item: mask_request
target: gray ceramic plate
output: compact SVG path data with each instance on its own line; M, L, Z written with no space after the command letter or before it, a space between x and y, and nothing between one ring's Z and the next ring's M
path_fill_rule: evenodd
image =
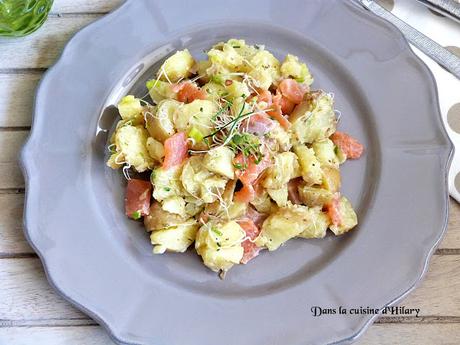
M42 259L52 285L72 303L106 327L115 340L122 343L179 345L190 344L319 344L354 341L375 317L371 315L334 315L314 317L310 311L313 306L328 308L368 306L378 308L397 302L418 283L426 269L428 260L446 228L447 210L446 170L452 148L441 123L434 81L426 66L414 55L401 35L396 29L348 2L336 1L229 1L201 0L199 6L177 0L161 1L133 0L80 32L69 42L60 59L43 80L37 93L33 130L21 156L27 183L25 226L29 240ZM276 252L264 253L250 264L233 268L223 282L203 266L195 253L153 256L148 238L140 225L123 216L123 178L104 166L107 131L115 120L111 112L102 110L128 92L145 93L144 82L163 59L173 51L187 47L197 56L214 43L231 37L241 37L252 43L261 43L281 57L289 51L307 61L316 79L315 87L334 91L337 108L342 112L341 128L359 138L366 146L366 154L361 160L347 163L343 168L344 194L349 196L359 215L360 226L341 238L328 237L318 241L294 240Z

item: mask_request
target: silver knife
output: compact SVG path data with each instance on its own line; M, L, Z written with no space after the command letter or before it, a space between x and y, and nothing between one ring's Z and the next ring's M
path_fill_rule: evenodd
M460 79L460 59L455 55L431 39L415 29L382 7L373 0L353 0L354 2L359 4L376 15L388 21L397 27L401 31L408 41L434 60L459 79Z

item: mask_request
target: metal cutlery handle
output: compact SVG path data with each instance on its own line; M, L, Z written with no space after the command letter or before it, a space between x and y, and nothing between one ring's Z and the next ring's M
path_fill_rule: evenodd
M445 68L459 79L460 79L460 59L455 55L434 41L412 27L397 17L392 14L374 1L372 0L357 0L361 5L378 16L388 21L397 27L403 34L407 40Z

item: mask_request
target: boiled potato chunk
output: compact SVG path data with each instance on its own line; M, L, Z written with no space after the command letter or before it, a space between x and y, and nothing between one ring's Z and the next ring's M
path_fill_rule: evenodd
M279 79L280 75L280 63L269 51L265 50L260 50L251 58L249 64L253 69L249 72L249 76L251 80L257 87L268 90L275 80Z
M321 188L314 187L308 186L300 186L299 189L299 195L301 200L306 206L313 207L319 206L321 207L328 203L332 201L334 195L331 191Z
M306 64L299 61L298 57L290 54L288 54L282 64L280 68L281 74L283 78L292 78L296 79L299 83L303 83L307 85L311 85L313 83L313 79L308 68Z
M270 213L270 212L273 207L272 201L267 191L268 190L263 189L262 193L257 194L256 192L256 195L252 201L250 202L251 204L258 212L263 213Z
M336 126L336 120L333 108L333 100L330 95L322 92L318 92L314 94L310 94L310 98L309 98L298 105L291 114L289 119L292 124L291 128L293 136L293 140L299 143L312 143L316 141L325 139L335 132Z
M113 168L124 163L130 166L134 167L135 171L142 172L152 168L154 162L147 149L147 143L148 133L143 126L137 126L125 125L118 128L115 133L114 140L116 151L112 156L108 163L109 166Z
M227 92L225 87L223 85L213 82L209 82L203 86L202 89L203 90L207 93L208 97L208 99L213 100L217 100L224 96Z
M210 135L212 128L212 118L218 110L217 104L209 100L201 100L197 99L190 103L182 105L179 111L176 112L173 118L173 122L177 131L184 131L188 133L192 128L200 132L202 136Z
M246 84L246 83L233 80L230 85L226 86L227 95L226 98L230 100L240 97L246 98L247 97L252 93Z
M290 205L284 208L280 208L269 216L264 222L262 226L262 230L255 242L259 247L266 247L270 251L278 249L280 245L292 238L297 236L305 230L311 220L311 215L309 210L307 207L298 205Z
M226 146L221 146L210 150L205 154L203 162L204 166L210 171L221 175L226 177L230 179L234 179L235 175L235 169L233 165L233 160L235 156L234 152Z
M263 182L263 187L270 189L279 189L286 185L291 179L295 178L300 176L300 168L297 157L294 152L283 152L278 154L274 158L275 160L273 165L268 169L265 179Z
M330 225L329 227L335 235L340 235L350 230L358 224L357 216L351 204L348 199L342 196L339 201L339 210L341 217L341 221L339 225Z
M151 157L158 162L162 162L163 158L165 154L164 151L164 147L162 143L151 137L149 137L146 143L147 149Z
M165 99L175 99L176 97L176 93L172 90L171 86L172 85L167 82L156 79L152 79L154 80L149 80L146 85L148 90L149 90L149 94L153 101L157 104L161 101Z
M155 114L146 114L146 127L151 137L152 137L158 141L163 142L172 135L176 133L172 120L179 109L182 103L174 100L162 100L158 105Z
M151 231L160 230L167 228L173 227L184 223L186 219L176 214L169 213L162 208L158 202L154 202L150 207L149 214L146 216L144 216L144 224L147 231Z
M227 183L227 178L214 174L207 169L206 168L203 163L203 158L200 156L193 156L185 164L180 178L184 188L188 193L206 203L211 203L217 200L219 195L222 195Z
M166 60L161 67L158 72L158 76L160 79L172 82L176 82L180 79L186 78L191 75L191 70L195 63L193 58L189 51L186 49L181 51L178 51L167 59Z
M309 185L321 184L322 180L322 175L321 165L317 158L316 158L314 150L304 145L298 145L294 147L294 151L298 158L299 163L303 180Z
M276 206L282 207L286 206L288 199L288 187L286 183L284 186L278 189L267 189L268 194L271 198L278 205Z
M273 127L268 133L266 133L267 138L270 139L274 140L275 144L272 150L278 152L283 152L288 151L290 150L292 146L290 138L290 136L286 130L280 126L279 122L275 121Z
M178 196L173 196L163 200L162 205L163 210L164 210L170 213L177 214L183 217L187 216L185 208L185 201L182 197Z
M335 146L333 142L329 139L326 139L312 143L312 147L319 162L323 165L329 165L338 168L339 164L339 160L335 152Z
M338 192L340 188L341 184L341 177L339 169L334 167L328 166L323 166L322 169L323 175L322 186L329 191L333 193Z
M137 120L142 117L143 108L139 99L131 95L126 95L128 96L123 97L118 104L118 109L121 116L123 120Z
M313 208L309 208L308 212L310 213L310 222L305 223L305 227L303 232L298 235L298 237L307 238L321 238L325 237L328 228L330 224L330 220L328 216L323 212L321 207L315 207Z
M204 264L212 270L216 272L220 270L226 271L231 268L234 264L239 264L242 258L244 250L241 244L242 241L245 236L244 230L234 221L231 221L223 223L216 223L210 222L204 225L199 229L196 237L195 248L198 254L202 257Z
M182 172L181 166L175 166L167 169L162 168L162 167L155 169L152 173L151 179L154 185L153 196L156 200L161 201L171 197L183 195L183 190L180 177Z
M199 225L195 220L190 220L185 223L172 227L161 230L155 231L150 235L151 242L153 246L153 252L156 254L161 254L167 251L174 252L178 252L182 253L186 251L189 246L194 242Z

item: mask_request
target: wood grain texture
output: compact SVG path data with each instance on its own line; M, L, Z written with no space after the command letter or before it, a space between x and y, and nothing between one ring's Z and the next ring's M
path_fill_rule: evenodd
M424 325L416 324L375 324L369 328L369 329L356 344L359 345L392 345L396 344L413 345L431 345L435 344L440 345L458 345L460 337L460 328L458 324L428 324Z
M33 344L40 345L72 345L76 344L95 345L112 345L114 344L104 330L98 326L84 326L82 327L36 327L26 328L22 327L0 328L0 344L29 345L31 344L31 339L33 339Z
M2 74L0 74L0 127L6 127L31 126L33 104L34 100L35 90L39 81L42 76L41 72L37 73Z
M90 1L86 0L56 0L53 5L51 12L54 13L105 13L110 11L116 8L125 1L121 0L94 0Z
M2 288L0 290L0 320L6 321L7 320L27 320L32 321L41 320L66 319L84 319L88 318L78 311L57 295L48 283L45 277L43 269L38 259L2 259L0 262L0 279Z
M23 194L0 194L0 258L3 257L15 254L24 253L33 253L32 249L28 244L24 237L22 223L24 196Z
M24 180L18 164L18 157L20 150L28 135L29 131L0 131L0 177L0 189L9 188L24 188Z
M35 69L46 68L54 63L71 36L85 26L102 16L95 14L88 14L86 15L55 17L50 17L45 23L41 29L29 36L22 38L2 41L0 52L0 72L4 72L13 73L12 69L24 69L31 68Z

